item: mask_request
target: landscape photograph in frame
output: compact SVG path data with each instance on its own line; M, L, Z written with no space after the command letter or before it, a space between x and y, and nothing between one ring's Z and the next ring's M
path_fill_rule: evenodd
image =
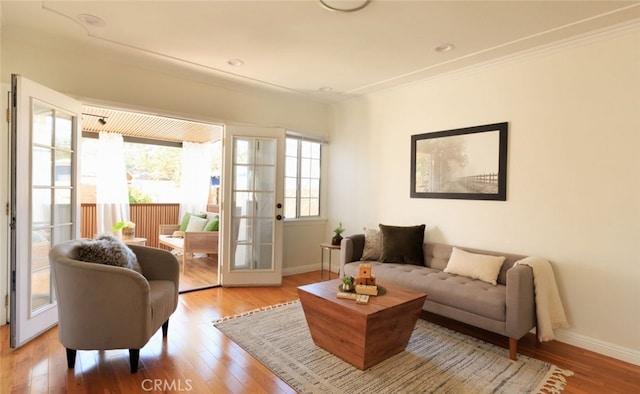
M411 137L411 198L417 198L492 200L506 201L507 152L508 122L499 123L413 135Z

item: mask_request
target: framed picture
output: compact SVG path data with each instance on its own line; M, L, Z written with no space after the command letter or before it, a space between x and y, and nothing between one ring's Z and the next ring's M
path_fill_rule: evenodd
M416 198L465 199L506 201L507 156L508 122L420 134L411 136L411 197Z

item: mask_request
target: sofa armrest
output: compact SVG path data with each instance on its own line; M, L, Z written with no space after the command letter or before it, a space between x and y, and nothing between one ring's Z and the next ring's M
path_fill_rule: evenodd
M175 231L179 230L180 226L179 224L161 224L159 227L159 235L172 235L174 231Z
M519 339L531 330L536 325L535 308L535 294L533 278L533 272L531 267L523 265L515 265L507 271L506 290L506 335L511 338Z
M209 253L216 254L218 253L219 231L204 231L200 232L184 232L184 251L187 253L199 252L200 253Z
M355 261L359 261L362 256L364 248L364 234L356 234L344 238L341 242L340 257L340 269L339 276L340 278L344 277L344 268L345 264Z

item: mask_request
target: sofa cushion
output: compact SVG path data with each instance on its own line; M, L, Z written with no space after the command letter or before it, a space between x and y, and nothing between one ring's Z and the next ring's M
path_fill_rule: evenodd
M219 231L219 216L217 215L210 219L209 219L204 228L204 231Z
M183 216L180 226L179 231L186 231L186 229L189 223L189 221L192 215L195 216L202 218L206 218L207 214L206 213L198 214L191 213L187 212Z
M447 265L444 270L445 273L455 274L469 277L473 279L478 279L493 285L497 285L497 278L505 258L504 256L494 256L472 253L454 247Z
M380 257L381 249L381 231L378 229L365 229L365 240L362 258L362 260L371 261L378 261Z
M427 294L427 301L452 307L490 319L500 321L506 321L506 286L500 285L494 286L488 283L462 276L445 273L439 270L430 268L404 264L371 262L371 271L383 287L385 283L408 288ZM344 265L345 275L357 277L360 262L353 262Z
M391 262L424 266L424 257L423 246L425 225L409 226L391 226L380 224L381 235L382 242L381 251L379 262Z
M198 232L203 231L207 223L207 219L203 218L193 215L191 215L187 226L185 230L183 231L188 232Z

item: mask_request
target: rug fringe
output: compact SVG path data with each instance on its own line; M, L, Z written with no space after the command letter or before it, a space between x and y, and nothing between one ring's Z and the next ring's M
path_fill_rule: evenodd
M238 318L247 316L266 311L275 309L286 306L299 303L299 300L292 300L294 301L289 301L277 304L267 306L254 309L246 312L242 312L235 315L222 317L218 319L212 321L214 326L224 321L232 320Z
M559 368L553 365L552 367L543 381L537 388L535 391L539 394L556 394L561 393L564 389L566 385L567 381L566 377L574 375L572 371Z

